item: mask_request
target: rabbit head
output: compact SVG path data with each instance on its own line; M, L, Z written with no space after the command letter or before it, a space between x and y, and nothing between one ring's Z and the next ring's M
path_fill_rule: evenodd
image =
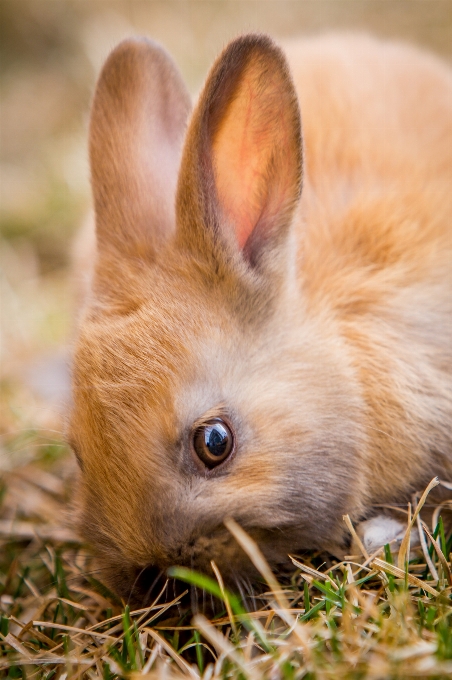
M294 230L302 179L302 140L298 102L283 54L268 37L251 35L233 41L214 64L192 116L186 88L168 54L151 42L139 38L122 42L109 57L98 82L91 117L90 150L98 248L92 287L80 325L75 352L70 438L81 467L77 495L81 531L98 553L113 587L126 597L137 582L145 593L157 573L176 563L207 572L213 559L227 580L237 572L252 574L250 563L223 524L231 516L256 539L270 564L283 563L290 551L344 545L343 512L359 516L364 496L362 407L355 371L332 320L309 316L297 265L299 239Z

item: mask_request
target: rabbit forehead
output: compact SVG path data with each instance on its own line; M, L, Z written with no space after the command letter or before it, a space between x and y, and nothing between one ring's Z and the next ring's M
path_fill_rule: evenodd
M208 414L221 415L218 411L226 412L232 418L234 426L246 428L262 439L262 446L283 434L290 439L290 432L307 433L320 429L327 422L329 431L347 414L352 432L355 420L349 416L359 411L354 392L347 388L354 379L340 345L328 341L328 334L306 321L288 333L279 333L279 318L271 319L257 332L252 332L233 318L224 305L214 296L201 307L199 300L182 314L177 301L158 307L152 301L130 317L114 319L86 330L80 341L75 374L75 391L81 392L82 400L97 401L99 408L103 409L109 426L136 443L147 436L158 440L172 442L190 429L194 422ZM296 335L297 352L292 351L294 340L292 334ZM160 457L165 455L165 446L155 454ZM342 422L341 430L347 438L347 429Z

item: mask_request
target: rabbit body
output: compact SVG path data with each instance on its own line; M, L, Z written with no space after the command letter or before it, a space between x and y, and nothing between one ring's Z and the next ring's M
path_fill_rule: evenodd
M81 466L77 500L81 531L95 547L117 592L129 596L132 588L150 588L140 575L180 563L207 571L213 558L227 579L252 569L222 522L231 516L256 539L269 562L277 566L289 553L308 548L344 551L349 537L341 516L347 512L355 523L376 515L375 505L405 501L435 475L452 480L452 75L438 59L407 46L382 42L366 36L331 36L289 43L285 49L289 70L281 51L265 36L243 36L229 45L213 67L194 112L178 72L164 50L144 40L125 41L112 53L101 76L93 104L90 146L98 247L92 285L80 321L74 360L70 437ZM226 423L235 441L231 455L219 465L205 466L193 450L193 433L213 418Z

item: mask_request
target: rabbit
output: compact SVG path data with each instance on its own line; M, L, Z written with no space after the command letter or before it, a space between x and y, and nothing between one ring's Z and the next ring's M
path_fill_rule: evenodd
M291 41L282 49L266 34L246 34L229 43L214 64L194 109L178 68L163 48L144 38L128 38L113 50L100 75L92 106L89 141L97 243L89 289L78 321L72 372L73 395L68 436L80 468L75 494L80 532L97 554L104 579L120 596L146 602L158 577L175 564L210 574L213 560L228 583L238 578L256 578L253 565L223 524L228 517L239 523L257 543L272 568L283 568L289 554L312 549L341 555L350 548L350 534L342 518L347 513L356 527L369 525L368 545L400 535L401 520L385 520L382 506L406 502L435 476L452 481L452 78L450 69L435 57L416 48L363 35L329 35Z

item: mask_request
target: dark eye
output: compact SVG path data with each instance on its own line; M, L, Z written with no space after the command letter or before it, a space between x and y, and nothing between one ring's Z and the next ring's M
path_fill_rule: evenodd
M234 441L233 435L229 426L221 418L214 418L207 421L200 426L196 428L193 434L193 445L195 452L198 457L208 468L212 468L223 462L231 453L233 449Z

